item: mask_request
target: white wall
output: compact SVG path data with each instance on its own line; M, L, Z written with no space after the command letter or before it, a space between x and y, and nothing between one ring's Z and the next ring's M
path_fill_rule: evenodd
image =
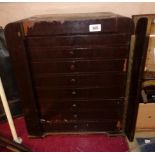
M136 14L153 13L151 14L155 13L155 3L126 3L128 2L122 3L109 3L103 2L105 3L0 3L0 25L4 27L7 23L11 22L35 15L44 14L50 14L55 13L53 14L62 13L67 13L88 12L114 12L123 15L131 17L132 15Z

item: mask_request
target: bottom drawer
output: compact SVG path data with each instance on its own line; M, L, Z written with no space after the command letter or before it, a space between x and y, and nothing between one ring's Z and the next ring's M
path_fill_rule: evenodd
M104 120L101 122L80 122L64 123L50 123L50 121L46 121L44 122L43 120L42 124L44 132L49 132L47 133L52 132L117 132L115 131L120 132L121 130L119 126L119 122L116 120Z

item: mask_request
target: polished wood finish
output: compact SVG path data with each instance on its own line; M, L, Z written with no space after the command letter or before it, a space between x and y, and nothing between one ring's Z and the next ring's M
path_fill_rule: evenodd
M134 29L132 20L129 18L113 14L114 13L91 13L89 14L55 15L29 18L9 25L6 28L6 35L8 44L16 74L18 86L19 86L24 107L26 122L29 133L32 136L38 136L40 134L52 132L52 133L59 132L76 132L107 132L124 133L123 122L125 92L127 75L128 59L131 35ZM101 24L101 31L97 32L90 32L88 26L92 24ZM13 30L13 36L16 36L13 41L11 40L12 34ZM18 29L13 28L18 24Z
M127 33L129 34L133 32L133 23L132 23L130 18L107 12L101 12L96 13L83 13L63 14L43 15L39 16L35 16L27 19L23 21L23 26L24 32L26 36L33 36L58 35L62 35L67 34L65 35L74 34L89 34L89 25L94 24L101 24L102 30L98 33Z

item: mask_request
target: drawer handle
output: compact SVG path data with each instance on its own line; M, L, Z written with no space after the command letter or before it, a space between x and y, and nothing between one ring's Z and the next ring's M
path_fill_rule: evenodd
M71 82L75 83L73 82L76 82L76 79L72 78L71 81Z
M79 116L76 114L74 114L73 117L76 118Z
M74 55L74 52L72 51L68 52L72 55Z
M72 91L72 95L76 95L78 93L76 91Z
M72 71L75 70L75 65L73 63L70 67L70 68Z
M74 128L77 129L78 127L78 125L74 125Z
M72 107L77 107L77 105L75 104L73 104Z

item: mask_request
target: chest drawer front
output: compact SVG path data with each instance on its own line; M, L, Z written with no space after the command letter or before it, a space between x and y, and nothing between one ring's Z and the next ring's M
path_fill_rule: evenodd
M119 46L106 46L82 47L67 47L69 46L63 47L42 47L31 47L27 49L31 61L33 61L37 60L42 61L46 59L53 59L58 58L56 59L73 58L95 58L112 59L118 59L127 58L128 56L128 52L129 46L122 45Z
M101 98L114 99L124 97L124 93L125 87L123 86L121 87L117 87L93 88L76 88L64 89L60 89L42 88L36 88L36 92L38 97L49 99L55 98L56 99L65 99L70 98L74 99L75 98Z
M34 47L41 48L46 47L46 48L57 46L84 46L89 45L93 46L102 45L129 45L131 35L129 34L109 34L99 35L93 34L95 35L81 35L63 36L48 36L36 37L28 37L26 38L25 43L28 48L29 49Z
M120 128L117 127L117 124L118 120L114 119L110 120L106 120L106 119L101 121L95 122L90 122L88 121L84 122L80 122L64 123L54 123L49 121L49 120L42 122L42 126L45 132L71 132L69 133L74 132L107 132L105 131L110 132L118 132L118 133L120 132Z
M93 99L83 100L63 100L45 99L41 99L41 97L38 101L40 109L41 109L41 115L44 116L47 114L49 115L56 112L65 113L71 113L71 112L76 115L73 115L73 119L74 117L76 118L77 113L82 112L86 112L86 113L90 112L95 113L106 113L110 111L108 110L112 111L109 113L114 113L121 117L123 111L124 105L124 100L114 99L97 99L91 100ZM79 114L78 115L79 117Z
M106 87L111 86L121 86L125 85L126 78L126 74L121 72L104 72L106 73L98 74L69 74L58 75L48 74L34 75L34 82L37 87L52 87L50 88L57 87L84 87L89 86L87 87L95 86L93 87L99 86L97 87L102 86Z
M50 73L66 73L83 72L97 72L114 71L120 71L120 72L124 70L124 64L126 64L126 59L112 60L102 60L98 59L96 60L81 60L63 61L55 61L49 60L42 62L32 62L31 64L33 73L35 74Z

